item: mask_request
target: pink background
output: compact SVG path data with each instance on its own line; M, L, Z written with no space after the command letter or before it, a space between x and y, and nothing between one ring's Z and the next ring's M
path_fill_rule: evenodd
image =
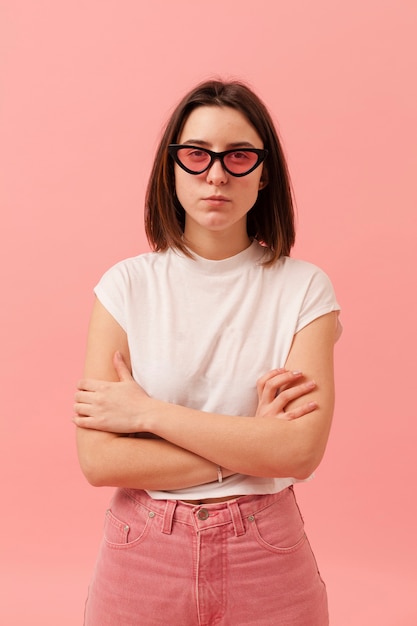
M415 356L416 350L416 50L417 4L412 0L293 1L216 0L88 1L14 0L0 2L1 149L1 438L1 623L9 625L73 626L82 624L83 603L100 538L103 514L111 490L88 487L78 468L71 419L73 387L81 372L93 284L116 260L148 250L142 227L143 196L160 128L180 96L197 82L215 74L246 79L268 104L279 126L288 157L296 194L300 224L296 255L321 265L332 277L343 311L344 335L337 347L337 410L327 455L313 482L297 489L309 533L329 589L332 626L413 626L417 623L416 458Z

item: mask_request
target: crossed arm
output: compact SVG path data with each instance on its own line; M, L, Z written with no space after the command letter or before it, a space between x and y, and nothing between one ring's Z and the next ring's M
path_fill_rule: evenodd
M284 370L274 370L265 374L257 383L259 401L256 415L241 417L207 413L150 398L131 376L127 335L97 299L94 306L89 332L84 377L79 384L75 399L78 453L82 470L91 484L150 489L172 490L217 480L216 465L222 466L224 477L236 472L258 476L282 476L307 477L318 465L323 455L328 438L333 410L333 350L336 323L334 313L322 316L307 326L296 335ZM135 432L150 432L160 438L131 438L123 435Z

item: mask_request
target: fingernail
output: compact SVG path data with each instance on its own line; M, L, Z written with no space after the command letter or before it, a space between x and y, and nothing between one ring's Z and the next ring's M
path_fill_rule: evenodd
M296 371L292 371L292 374L296 376L298 376L302 374L302 372L301 371L295 370Z
M316 382L314 381L309 381L305 384L307 384L307 386L311 388L316 387Z

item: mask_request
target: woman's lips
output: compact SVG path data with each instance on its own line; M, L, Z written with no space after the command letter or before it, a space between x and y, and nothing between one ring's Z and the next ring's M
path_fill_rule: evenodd
M217 206L221 205L230 201L229 199L223 196L219 195L215 195L204 198L205 203L206 202L212 206Z

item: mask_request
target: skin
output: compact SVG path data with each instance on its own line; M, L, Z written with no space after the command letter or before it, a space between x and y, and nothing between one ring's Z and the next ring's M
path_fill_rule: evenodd
M199 255L216 260L233 256L251 244L246 229L246 216L256 201L259 190L264 186L262 165L248 175L241 178L233 177L223 170L221 163L217 159L208 171L196 176L188 174L177 165L175 167L175 179L177 196L186 213L184 237L188 246ZM264 148L263 143L258 134L241 113L230 107L200 107L192 111L185 124L178 143L197 145L218 152L235 147L237 142L239 147ZM223 202L216 204L208 199L216 196L226 198Z
M333 355L336 327L336 313L331 313L318 318L295 335L285 369L265 373L257 382L258 402L257 414L240 417L201 412L151 398L131 377L129 353L126 334L100 303L96 300L91 318L83 380L79 382L74 405L79 458L82 469L91 484L150 489L174 489L211 482L217 478L217 465L221 466L225 477L237 472L257 476L292 476L306 479L318 465L324 453L329 433L334 405ZM186 213L184 237L191 250L208 259L228 258L245 249L250 243L246 230L246 216L256 199L258 191L264 184L262 166L246 177L236 178L226 173L217 160L208 171L195 177L176 167L176 191ZM227 150L231 145L263 147L261 140L254 129L240 113L227 107L201 107L192 112L183 128L180 143L190 142L217 151ZM158 439L124 437L133 432L153 433ZM209 200L217 195L225 200Z

